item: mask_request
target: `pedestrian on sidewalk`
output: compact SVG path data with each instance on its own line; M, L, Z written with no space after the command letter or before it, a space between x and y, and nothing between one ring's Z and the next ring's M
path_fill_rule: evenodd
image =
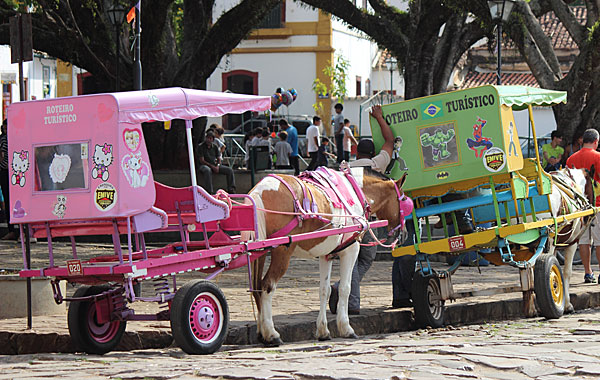
M292 153L290 157L290 163L294 169L294 175L297 176L299 175L299 167L298 144L298 136L297 129L293 125L289 125L285 119L281 119L279 122L281 129L287 132L288 136L287 141L290 145L292 149Z
M352 145L359 145L355 137L354 137L350 128L350 122L348 119L344 119L343 136L343 161L350 162L351 149Z
M594 166L594 177L595 181L600 181L600 154L597 150L599 143L600 135L597 130L592 128L586 130L583 135L583 145L581 149L570 156L567 160L567 167L574 168L591 170ZM600 214L596 214L592 223L579 239L579 250L581 259L585 270L584 283L596 283L591 266L591 244L595 246L596 256L600 266ZM600 206L600 197L594 190L595 200L595 206Z
M337 156L337 164L341 163L343 160L343 145L344 135L343 131L344 123L344 117L342 113L343 109L343 104L337 103L334 107L336 113L333 118L333 128L335 139L335 145Z
M391 156L394 145L394 136L390 127L383 117L381 106L376 105L372 109L371 114L377 121L384 139L384 143L379 153L375 156L375 146L372 139L361 139L357 147L357 160L350 163L350 167L362 167L381 173L385 170L391 160ZM371 266L376 256L377 246L361 246L352 274L351 287L348 303L348 314L353 315L360 314L360 282ZM339 282L336 282L331 288L331 292L329 300L330 311L335 314L337 311ZM373 241L371 234L365 234L361 243L367 243ZM343 147L339 144L338 149Z
M320 144L320 132L321 118L318 116L313 116L313 123L308 127L306 131L307 147L307 151L309 156L311 160L306 170L311 171L315 169L317 164L317 157L318 151Z
M18 234L14 225L10 224L10 209L9 186L8 147L7 133L8 125L7 119L4 119L2 123L1 130L2 134L0 136L0 185L5 203L5 210L4 217L7 224L8 232L0 240L18 240Z

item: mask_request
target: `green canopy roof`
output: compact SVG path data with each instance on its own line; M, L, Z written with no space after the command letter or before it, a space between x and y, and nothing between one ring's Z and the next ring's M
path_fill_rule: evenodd
M521 110L526 109L528 104L535 106L550 106L567 102L567 92L550 90L546 89L523 86L494 86L498 92L501 104L509 106L514 110Z

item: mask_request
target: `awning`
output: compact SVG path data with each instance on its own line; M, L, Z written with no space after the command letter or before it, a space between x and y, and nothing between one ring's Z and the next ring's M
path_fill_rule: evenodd
M494 86L498 92L500 99L500 103L510 107L514 110L521 110L526 109L529 104L533 106L551 106L567 102L567 92L563 91L557 91L540 88L536 88L524 86Z

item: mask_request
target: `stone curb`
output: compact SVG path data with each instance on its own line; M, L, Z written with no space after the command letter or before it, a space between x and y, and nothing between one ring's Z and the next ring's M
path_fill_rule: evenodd
M450 305L445 310L445 325L461 325L514 319L523 317L521 299L513 299L499 301ZM63 333L54 333L0 332L0 355L34 354L39 353L73 353L70 336ZM351 316L350 320L355 331L359 336L415 330L412 310L378 310L366 311L364 315ZM116 351L124 351L165 348L174 344L170 333L161 331L141 331L137 332L126 332ZM276 324L284 342L295 342L315 339L315 320L290 324ZM225 345L240 345L257 344L256 335L256 326L254 322L245 326L230 328ZM576 310L600 307L600 291L571 294L571 302ZM337 336L336 318L330 317L328 325L332 336Z

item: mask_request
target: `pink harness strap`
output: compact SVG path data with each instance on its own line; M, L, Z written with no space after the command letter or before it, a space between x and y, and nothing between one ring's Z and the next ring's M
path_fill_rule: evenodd
M314 200L315 199L311 191L302 181L295 177L293 177L301 187L303 194L303 198L304 208L301 204L292 187L280 177L274 174L269 174L269 176L275 178L285 185L290 192L294 200L294 212L300 214L295 217L285 226L270 236L268 237L271 238L285 236L289 235L293 229L300 225L303 220L308 219L317 219L327 224L331 222L331 221L317 214L318 212L318 207ZM306 208L311 211L307 213ZM311 198L313 201L311 204Z

